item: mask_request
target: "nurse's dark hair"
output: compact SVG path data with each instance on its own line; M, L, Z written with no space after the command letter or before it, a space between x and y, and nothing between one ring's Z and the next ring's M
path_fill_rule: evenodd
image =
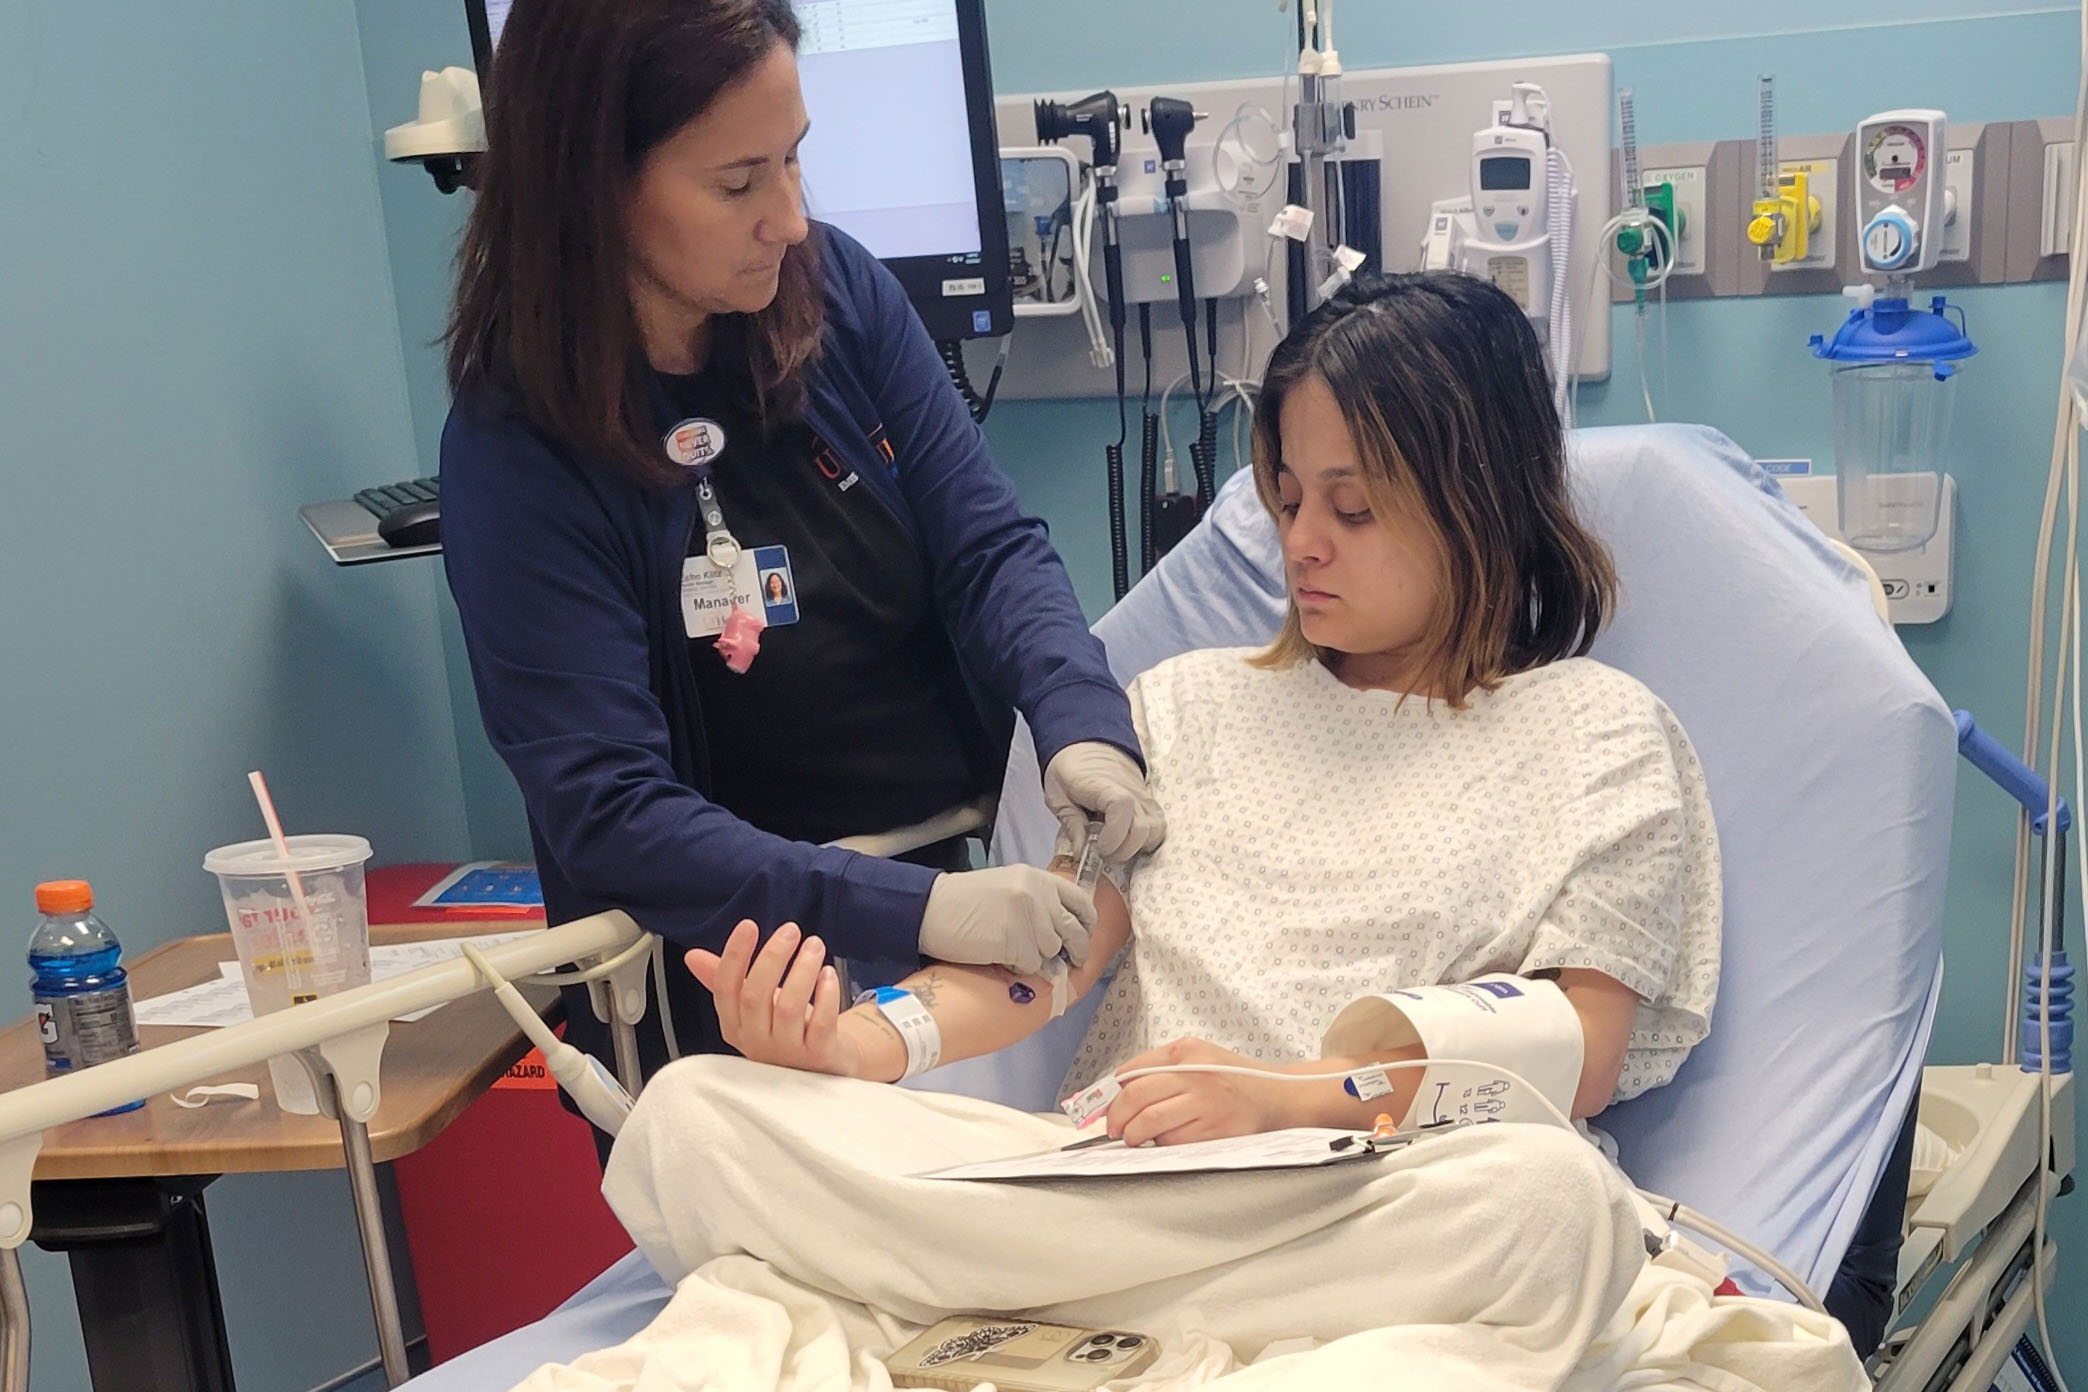
M1354 443L1373 510L1422 518L1442 564L1443 594L1424 641L1427 686L1456 707L1510 675L1587 651L1614 606L1616 582L1608 552L1577 517L1570 494L1563 433L1541 344L1528 318L1502 290L1477 278L1446 271L1361 277L1299 322L1270 356L1254 419L1254 477L1263 505L1280 518L1281 422L1286 401L1301 383L1317 376L1331 391ZM1278 640L1258 661L1271 667L1338 657L1308 642L1293 602Z
M671 483L679 471L664 457L651 412L646 353L630 301L628 199L642 161L781 45L796 49L800 30L789 0L516 0L508 16L484 94L487 142L474 205L458 251L456 296L446 336L448 377L454 394L485 382L499 389L542 433L564 446L648 482ZM759 313L723 315L712 322L711 363L737 377L767 428L792 419L804 409L807 375L821 344L823 297L814 237L786 252L776 298Z

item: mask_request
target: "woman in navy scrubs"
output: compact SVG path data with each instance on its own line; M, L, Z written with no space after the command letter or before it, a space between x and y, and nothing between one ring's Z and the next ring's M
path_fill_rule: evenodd
M1126 704L1039 521L1023 512L898 283L860 244L804 215L796 151L808 128L796 70L797 23L788 0L517 0L486 91L488 149L463 247L448 349L454 404L441 444L445 552L487 734L522 788L551 922L617 907L677 944L718 949L737 921L800 926L810 951L910 968L924 957L1034 969L1061 950L1082 959L1094 906L1074 884L1031 866L967 870L960 843L886 861L823 846L837 837L896 829L998 791L1016 711L1033 732L1049 800L1075 842L1099 816L1103 855L1121 861L1154 847L1163 834ZM722 1050L708 995L678 969L669 995L683 1050ZM570 1025L600 1053L600 1028L583 1008Z

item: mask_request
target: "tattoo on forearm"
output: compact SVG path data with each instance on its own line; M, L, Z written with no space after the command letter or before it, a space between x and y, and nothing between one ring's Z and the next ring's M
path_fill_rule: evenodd
M905 1038L896 1025L874 1006L862 1006L854 1009L849 1013L865 1015L875 1020L887 1034L904 1046Z
M908 987L924 1006L932 1008L936 1002L937 993L943 983L935 969L930 969Z

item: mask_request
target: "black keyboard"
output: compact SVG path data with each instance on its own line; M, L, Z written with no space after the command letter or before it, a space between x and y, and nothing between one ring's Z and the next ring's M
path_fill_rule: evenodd
M394 547L430 545L440 540L439 478L428 477L365 489L356 493L353 500L376 517L379 536Z

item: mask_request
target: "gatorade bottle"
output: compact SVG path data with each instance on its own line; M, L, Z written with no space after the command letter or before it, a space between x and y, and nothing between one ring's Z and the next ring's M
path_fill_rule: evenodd
M127 976L120 963L121 947L113 932L94 913L91 886L82 880L45 882L36 887L36 903L43 917L29 944L28 961L32 974L36 1016L45 1053L47 1076L56 1077L137 1051L138 1043ZM142 1099L112 1109L104 1116L132 1110L143 1105Z

